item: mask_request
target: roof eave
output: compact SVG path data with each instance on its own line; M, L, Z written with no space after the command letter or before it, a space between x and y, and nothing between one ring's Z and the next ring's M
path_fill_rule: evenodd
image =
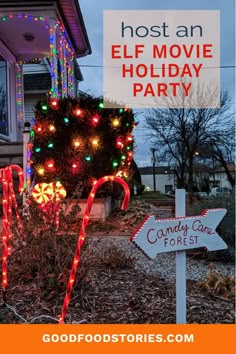
M69 36L77 58L83 57L91 54L92 52L91 46L89 41L88 36L83 18L81 10L79 4L77 0L71 0L75 8L77 13L77 17L79 18L79 23L81 27L80 35L81 33L82 35L82 39L84 44L84 48L85 49L81 50L76 43L76 40L72 33L70 29L69 20L64 13L63 8L63 4L66 0L56 0L60 14L60 16L62 19L66 30Z

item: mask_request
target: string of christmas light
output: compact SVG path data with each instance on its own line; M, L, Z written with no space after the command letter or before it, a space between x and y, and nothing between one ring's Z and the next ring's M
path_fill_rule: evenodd
M3 298L6 302L6 289L8 284L7 271L8 271L7 266L8 257L11 253L11 247L10 243L12 238L12 204L14 207L18 224L19 232L23 239L23 228L19 213L15 194L13 186L13 173L14 169L18 174L19 178L19 192L23 192L24 178L22 169L17 165L11 165L4 168L0 170L0 181L3 187L3 197L2 202L3 206L2 235L2 278Z
M67 312L67 311L71 297L71 295L76 276L78 266L80 262L80 254L85 238L87 225L88 225L90 213L95 196L97 191L101 185L109 181L119 183L123 188L125 193L123 202L121 206L121 210L126 210L128 206L130 197L130 191L129 187L126 182L122 179L118 177L114 176L105 176L94 182L94 184L88 198L86 209L83 218L81 228L79 234L76 248L68 281L67 285L66 294L64 298L61 315L59 319L59 323L63 325Z
M32 178L32 172L33 174L32 165L33 163L32 158L33 140L33 139L30 135L29 140L29 142L27 144L27 154L26 171L26 187L28 191L29 189L31 184Z
M49 182L59 179L66 188L70 197L77 184L78 178L82 180L87 180L87 191L91 187L90 178L99 178L105 174L113 174L128 179L130 174L130 168L133 157L133 153L134 139L132 135L132 131L135 125L134 116L131 110L121 109L104 109L100 98L93 98L92 96L75 99L69 97L61 99L50 98L46 100L38 102L36 106L36 121L33 127L34 139L33 157L36 182ZM119 121L119 126L114 127L112 123L115 118Z
M63 43L64 49L64 61L62 76L64 72L64 82L63 93L67 92L70 96L74 96L74 85L73 81L74 69L74 63L73 63L75 55L73 47L65 30L61 23L57 20L48 18L43 16L36 16L29 14L20 13L18 14L11 14L4 16L0 16L0 23L6 23L10 20L16 19L21 21L36 22L40 22L44 23L45 29L49 31L49 42L50 50L49 54L50 62L50 71L52 82L52 87L50 91L53 96L56 97L58 96L57 59L58 54L60 58L60 48L57 49L57 35L59 38L59 42ZM34 61L34 59L36 63L36 58L30 59L17 63L21 66L24 63L28 61ZM20 106L20 100L22 95L22 91L20 94L20 86L18 86L19 90L17 97ZM68 67L68 83L67 80L67 70L65 70L66 64Z
M23 126L24 114L24 106L23 87L23 65L21 62L16 64L16 93L17 111L17 116L19 123L20 121L22 126Z

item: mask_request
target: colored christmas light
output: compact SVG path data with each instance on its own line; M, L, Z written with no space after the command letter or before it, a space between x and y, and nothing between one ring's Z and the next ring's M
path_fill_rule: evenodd
M55 163L54 165L54 160L49 160L48 162L47 160L46 166L48 169L52 171L53 169L54 171Z
M96 137L95 139L92 139L92 143L93 147L97 147L99 143L99 141Z
M27 150L26 159L27 157L26 164L25 176L26 182L26 187L29 192L30 188L32 177L32 167L31 167L33 163L32 158L31 160L33 149L33 138L30 134L29 136L29 140L27 144Z
M116 141L116 146L121 149L122 149L124 145L123 141L123 137L121 137L119 136Z
M102 102L99 104L99 108L104 108L104 104Z
M132 134L133 120L133 115L132 111L123 111L122 117L118 109L106 109L99 112L99 98L81 97L75 99L66 97L62 99L57 98L58 106L56 112L51 109L51 103L55 98L49 98L36 104L35 119L34 158L35 164L35 183L42 182L51 178L58 178L62 179L62 183L66 183L68 187L68 192L72 193L75 187L77 174L79 173L83 181L87 178L100 177L101 170L104 165L104 172L113 173L126 170L131 159L127 152L132 152L134 143ZM46 104L49 108L48 112L45 115L41 110L42 104ZM49 165L48 161L54 159L53 165ZM41 152L37 153L35 149L41 147ZM40 125L41 132L36 131ZM125 123L131 123L128 128ZM41 176L39 173L39 165L41 169ZM75 163L79 167L72 167ZM77 119L76 112L80 114ZM114 120L115 127L111 124ZM56 128L51 129L51 125Z
M24 103L23 84L23 67L22 63L17 63L16 66L16 93L17 111L17 116L18 120L23 127L24 115Z
M51 107L55 109L59 108L58 107L58 100L54 99L52 99L51 103Z
M39 175L43 176L45 172L45 169L42 167L41 167L37 169Z
M113 168L115 168L119 165L117 161L113 161L112 164Z
M39 153L41 150L40 146L39 148L38 146L36 149L35 147L35 152Z
M100 119L101 118L97 115L95 116L93 116L92 119L92 125L96 127L99 123Z
M77 139L73 141L73 144L75 148L81 147L80 146L81 144L79 140Z
M45 104L43 104L41 108L44 113L48 111L48 106Z
M52 124L50 124L49 127L49 131L54 132L56 131L56 129L54 125Z
M81 116L82 111L80 111L82 110L78 108L74 110L74 114L79 117L80 116Z
M45 24L45 29L49 31L49 45L50 51L48 56L50 60L50 64L52 83L52 88L51 90L53 98L58 96L58 89L57 66L57 54L58 48L60 53L59 57L63 62L63 71L62 71L64 86L68 79L68 94L73 97L74 93L74 85L73 81L74 71L73 66L74 68L74 53L72 45L68 36L62 24L57 20L52 19L42 16L35 16L28 14L18 13L20 14L12 14L5 16L1 16L2 23L5 23L15 18L19 19L19 21L30 21L41 22ZM66 64L68 68L68 78L66 76L65 68ZM38 62L39 58L29 59L33 62ZM59 38L60 46L60 50L57 46L57 38ZM26 61L20 61L19 64L22 65ZM65 89L63 86L63 95Z
M132 136L128 136L127 139L128 143L129 142L133 141L133 137Z
M49 143L48 143L47 147L51 149L54 148L54 144L51 142Z
M67 286L66 292L63 303L61 317L60 315L59 322L61 324L63 324L66 316L68 307L70 302L73 286L75 282L77 269L80 262L80 252L84 242L86 233L86 229L89 221L89 217L93 202L97 191L101 185L109 181L116 182L122 186L124 190L124 199L121 208L122 210L126 210L128 206L130 197L130 191L129 187L125 181L119 177L115 176L106 176L99 179L93 186L88 198L87 205L83 218L81 228L79 234L76 248L68 281Z
M120 120L117 118L116 118L112 120L112 126L116 128L117 127L120 125Z

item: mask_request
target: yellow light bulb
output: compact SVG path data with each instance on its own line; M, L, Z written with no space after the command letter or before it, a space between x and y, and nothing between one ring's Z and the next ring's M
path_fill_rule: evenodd
M121 124L120 123L119 119L115 118L114 120L113 118L112 125L113 127L117 127Z
M80 144L79 140L75 140L73 144L74 144L74 147L79 147L80 145Z
M40 175L44 175L44 171L45 172L44 168L39 168L38 171L39 176Z
M98 139L93 139L92 141L92 145L95 146L99 145L98 144Z
M55 131L56 129L54 125L50 124L49 127L50 132L51 131Z

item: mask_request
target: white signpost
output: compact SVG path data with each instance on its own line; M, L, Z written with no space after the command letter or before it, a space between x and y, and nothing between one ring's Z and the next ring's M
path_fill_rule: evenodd
M177 314L176 323L186 323L186 250L196 248L205 247L210 251L226 249L227 245L217 233L215 230L218 225L225 215L227 211L226 209L214 209L204 210L201 215L188 217L185 217L185 190L181 189L176 189L176 217L172 219L162 219L156 220L154 216L148 215L132 236L131 241L136 246L150 259L155 259L157 254L172 251L176 251L176 316Z

